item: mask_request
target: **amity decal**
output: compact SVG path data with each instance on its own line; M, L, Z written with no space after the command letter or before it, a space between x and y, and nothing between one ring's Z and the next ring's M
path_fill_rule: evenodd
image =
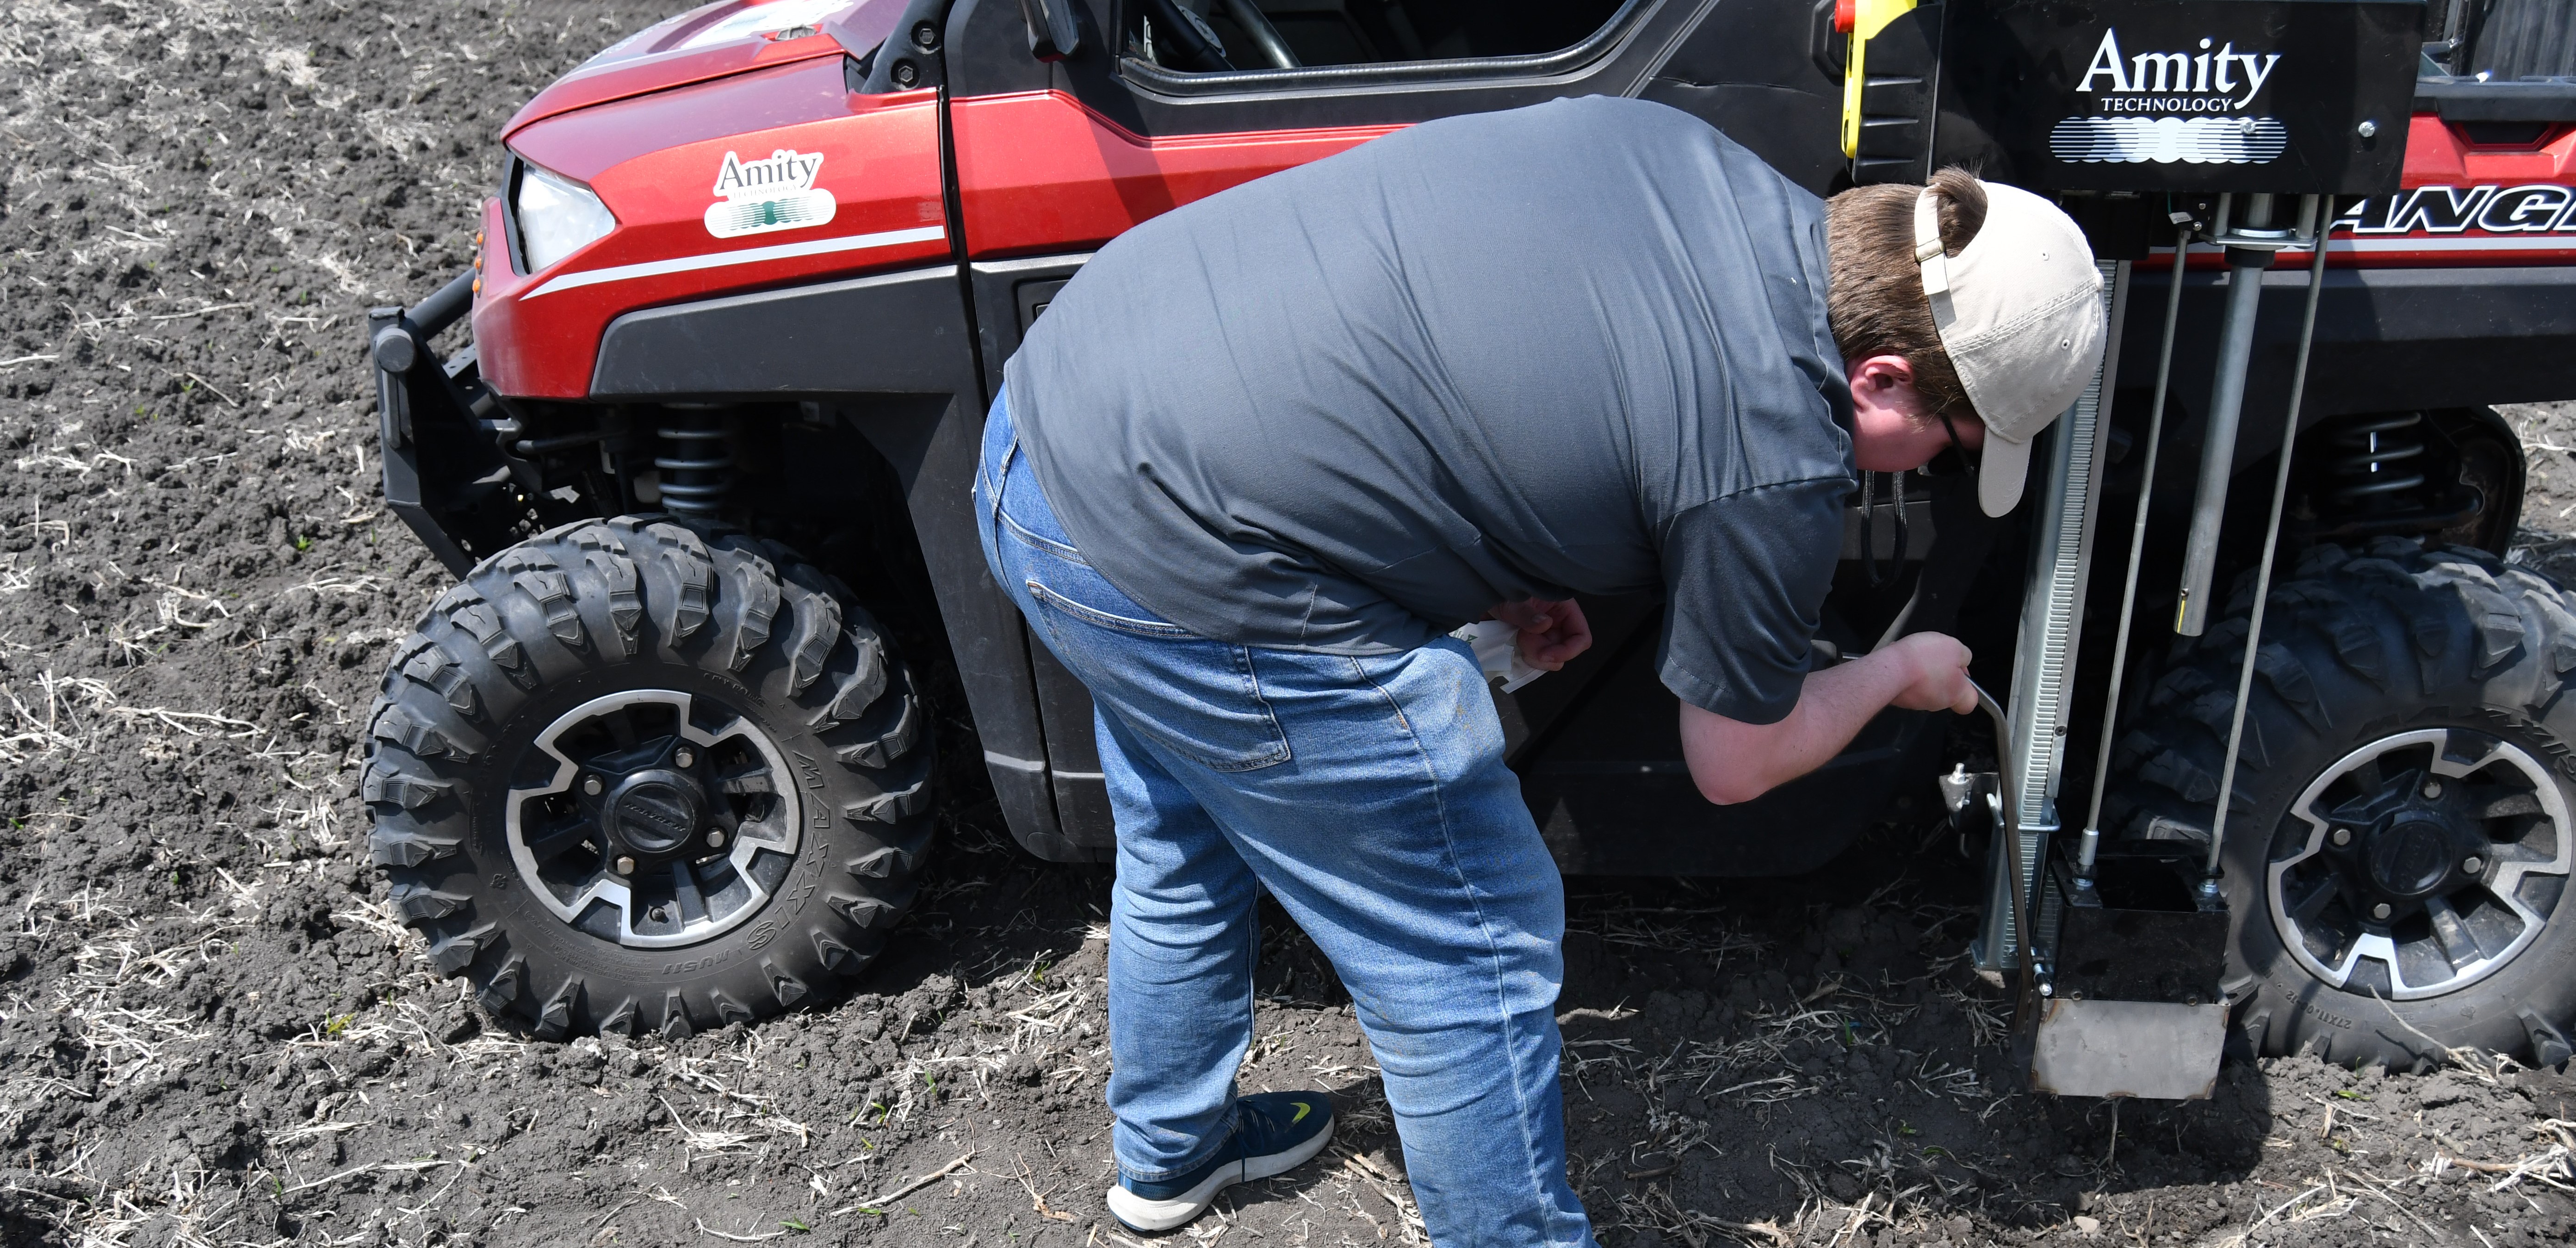
M2200 38L2198 51L2150 51L2125 56L2113 28L2108 28L2075 92L2097 96L2098 114L2065 118L2051 128L2051 155L2071 163L2119 163L2260 164L2277 159L2287 147L2286 128L2276 118L2244 115L2280 64L2280 53L2237 52L2231 40L2214 48L2212 38Z
M728 238L830 223L837 209L834 195L813 185L825 156L780 148L766 159L744 162L733 151L726 152L712 190L721 200L706 209L703 219L707 231L717 238Z
M837 203L831 193L814 185L825 156L778 148L766 159L743 162L735 152L726 152L712 190L720 199L706 209L702 219L709 234L721 239L825 225L834 219ZM945 226L933 225L856 235L816 238L556 274L523 297L529 298L590 286L697 271L851 253L945 239Z

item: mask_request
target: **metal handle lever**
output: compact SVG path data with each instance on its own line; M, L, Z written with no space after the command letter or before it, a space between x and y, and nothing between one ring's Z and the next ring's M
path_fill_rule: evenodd
M2015 961L2021 972L2021 997L2028 1000L2036 990L2034 959L2031 955L2032 932L2027 920L2029 876L2023 869L2021 841L2022 815L2018 808L2019 782L2022 760L2013 757L2009 719L2003 707L1986 690L1970 681L1979 709L1989 717L1995 727L1998 768L2001 773L2001 806L2004 824L1998 833L2006 851L2015 945Z
M2012 756L2013 741L2009 730L2009 719L2003 707L1981 687L1971 680L1970 684L1976 695L1979 709L1993 721L1997 736L1996 749L2001 782L2003 808L2009 831L2018 834L2023 822L2022 814L2018 809L2019 782L2022 760Z

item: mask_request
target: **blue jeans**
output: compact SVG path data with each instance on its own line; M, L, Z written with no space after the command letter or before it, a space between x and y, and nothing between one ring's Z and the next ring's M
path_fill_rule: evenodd
M1115 1159L1125 1177L1151 1182L1191 1171L1228 1139L1235 1110L1234 1075L1252 1037L1257 891L1265 886L1337 968L1380 1067L1418 1204L1434 1242L1444 1248L1593 1244L1586 1215L1567 1181L1556 1019L1564 919L1562 882L1503 757L1503 735L1477 663L1467 645L1449 638L1407 653L1352 657L1252 647L1201 638L1139 606L1087 563L1056 520L1015 438L1005 395L991 409L975 492L985 557L1039 639L1089 688L1118 845L1108 951Z

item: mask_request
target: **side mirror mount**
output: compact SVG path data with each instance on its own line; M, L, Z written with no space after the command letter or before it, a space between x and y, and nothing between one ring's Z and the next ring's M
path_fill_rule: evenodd
M1074 0L1018 0L1027 29L1031 55L1042 62L1056 62L1072 56L1080 50L1080 25L1073 8Z

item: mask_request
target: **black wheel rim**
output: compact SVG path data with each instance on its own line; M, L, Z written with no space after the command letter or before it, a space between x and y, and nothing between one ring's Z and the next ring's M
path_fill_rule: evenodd
M2287 951L2306 971L2335 988L2397 1000L2423 999L2457 991L2496 974L2537 939L2559 905L2571 867L2569 807L2546 761L2520 742L2477 730L2436 728L2396 733L2354 750L2321 773L2292 804L2268 866L2267 891L2272 921Z
M713 698L669 689L642 689L599 697L565 712L538 734L521 760L504 802L507 843L522 883L537 900L567 924L603 940L639 950L681 947L712 939L744 923L770 899L792 866L800 839L799 802L783 752L753 721Z

